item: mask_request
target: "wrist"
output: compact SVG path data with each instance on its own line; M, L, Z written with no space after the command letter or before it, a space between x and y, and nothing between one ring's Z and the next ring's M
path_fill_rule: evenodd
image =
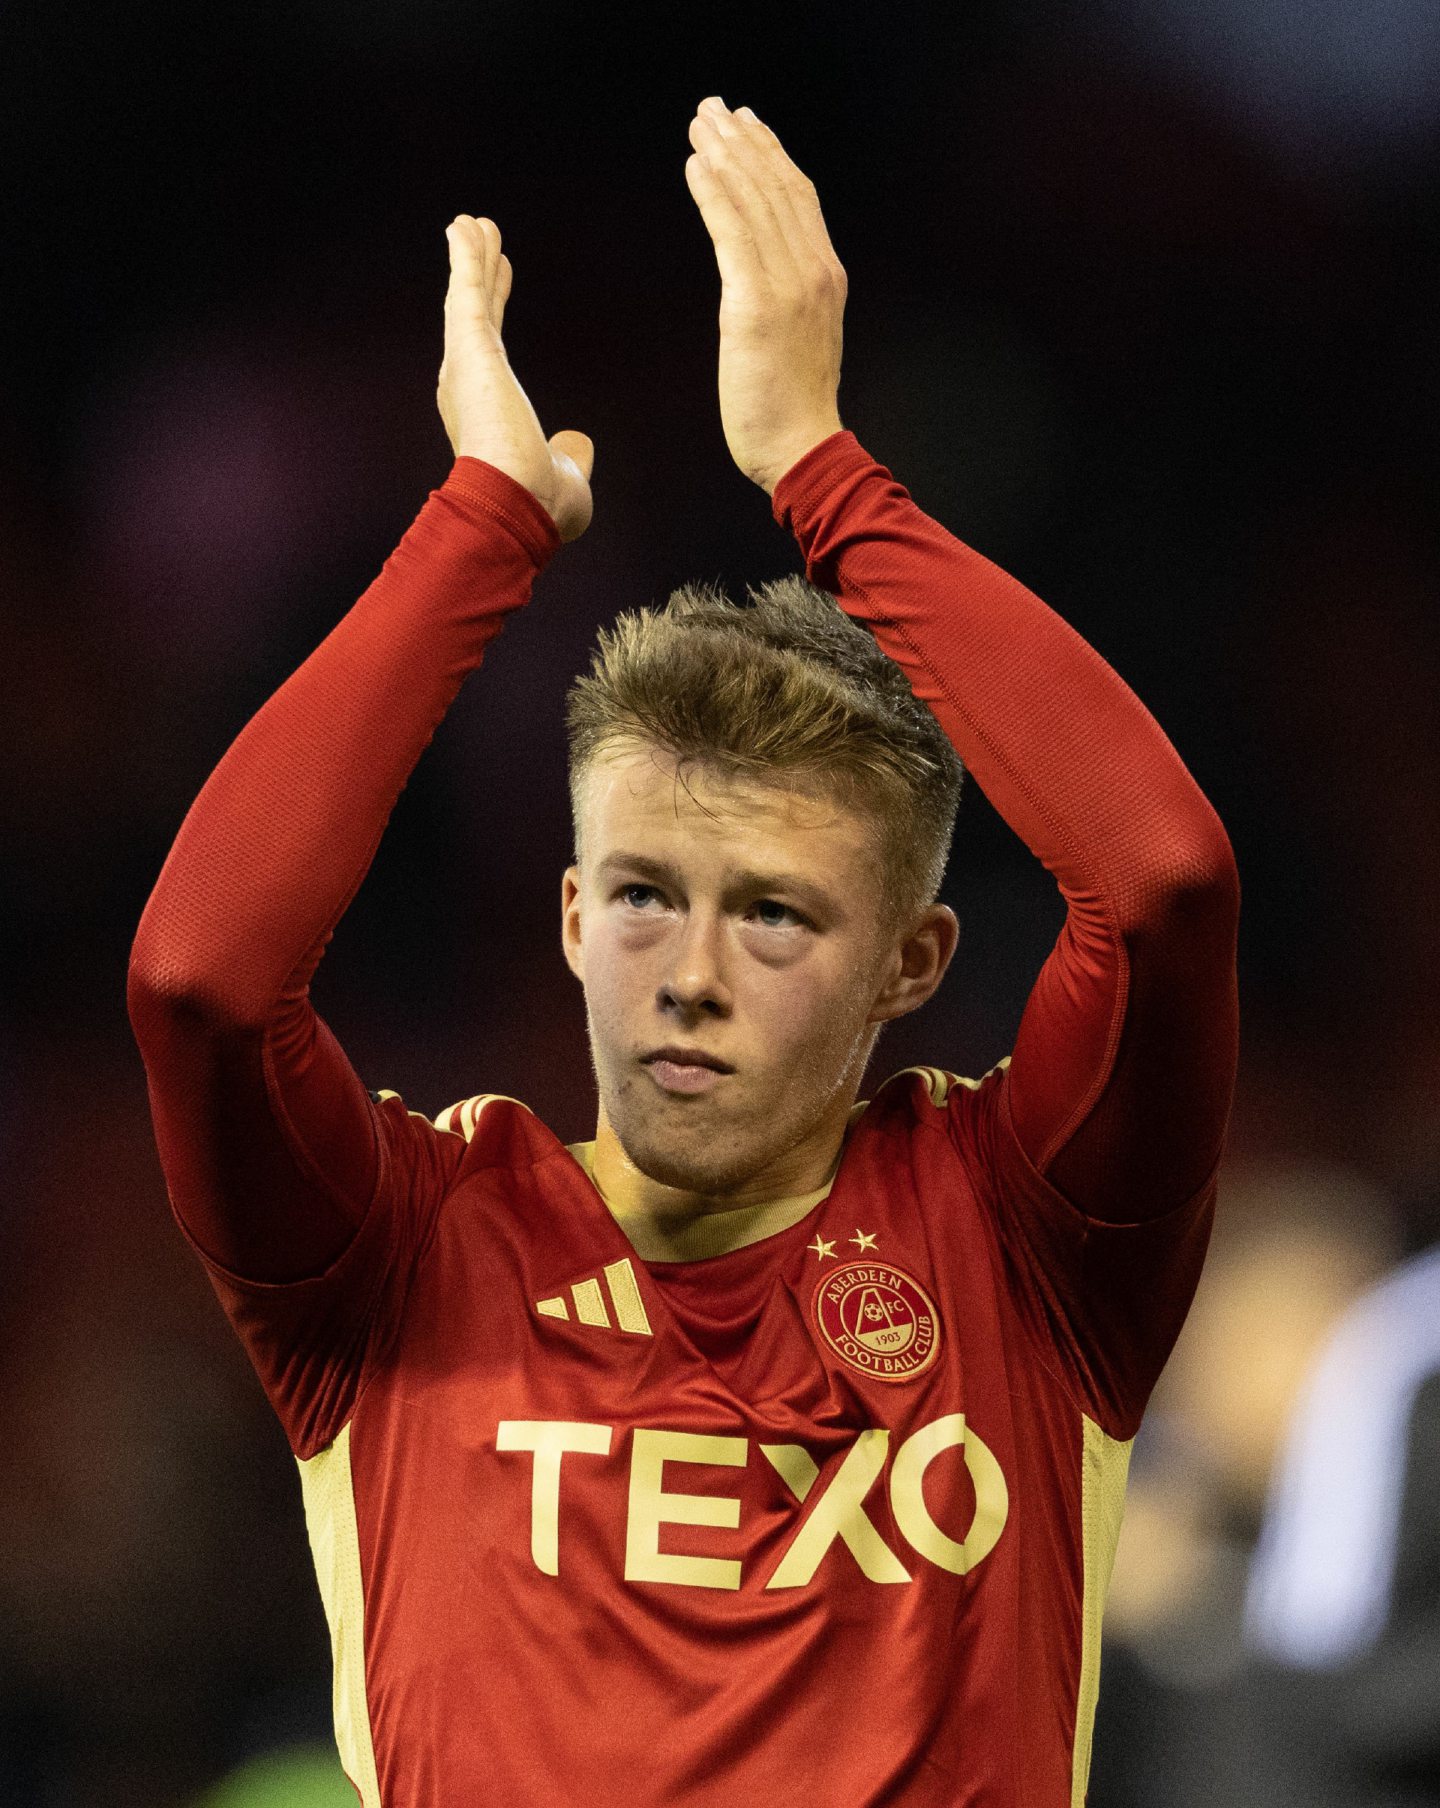
M767 495L773 497L774 490L786 473L823 442L844 429L838 414L790 442L786 450L767 463L764 471L753 478Z

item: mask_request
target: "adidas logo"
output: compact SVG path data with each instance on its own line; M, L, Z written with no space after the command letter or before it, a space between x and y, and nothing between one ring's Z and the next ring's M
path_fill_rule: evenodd
M535 1301L535 1309L541 1316L570 1321L572 1303L574 1317L580 1324L649 1336L653 1335L630 1260L625 1258L604 1267L602 1272L607 1288L602 1288L600 1279L593 1276L578 1281L569 1288L569 1303L563 1294Z

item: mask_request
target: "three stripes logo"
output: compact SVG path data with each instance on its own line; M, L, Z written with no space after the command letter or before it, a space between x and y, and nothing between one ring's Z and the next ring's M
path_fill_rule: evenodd
M653 1335L630 1260L624 1258L604 1267L601 1271L605 1285L594 1275L571 1284L567 1293L535 1300L535 1311L542 1316L567 1321L573 1319L583 1325L647 1336Z

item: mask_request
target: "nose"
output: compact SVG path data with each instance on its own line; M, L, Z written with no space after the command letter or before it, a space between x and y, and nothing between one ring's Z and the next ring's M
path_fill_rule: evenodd
M669 956L657 999L661 1010L690 1016L727 1014L732 1004L726 978L723 923L716 917L693 909L684 914L668 949Z

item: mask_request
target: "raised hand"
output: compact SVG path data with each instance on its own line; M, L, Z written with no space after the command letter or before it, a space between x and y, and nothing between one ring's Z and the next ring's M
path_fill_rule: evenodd
M577 539L591 522L593 506L589 481L594 461L593 443L584 433L563 429L547 441L533 407L510 368L501 337L504 308L511 290L512 269L494 221L461 214L446 229L450 258L450 279L444 303L445 339L437 392L439 410L456 457L471 456L494 465L528 489L551 515L563 542Z
M847 278L830 242L813 183L789 159L775 134L746 108L732 114L717 96L703 99L688 129L694 151L685 164L687 182L713 242L721 278L719 384L722 425L729 450L740 470L770 494L785 471L818 442L843 428L837 410Z

